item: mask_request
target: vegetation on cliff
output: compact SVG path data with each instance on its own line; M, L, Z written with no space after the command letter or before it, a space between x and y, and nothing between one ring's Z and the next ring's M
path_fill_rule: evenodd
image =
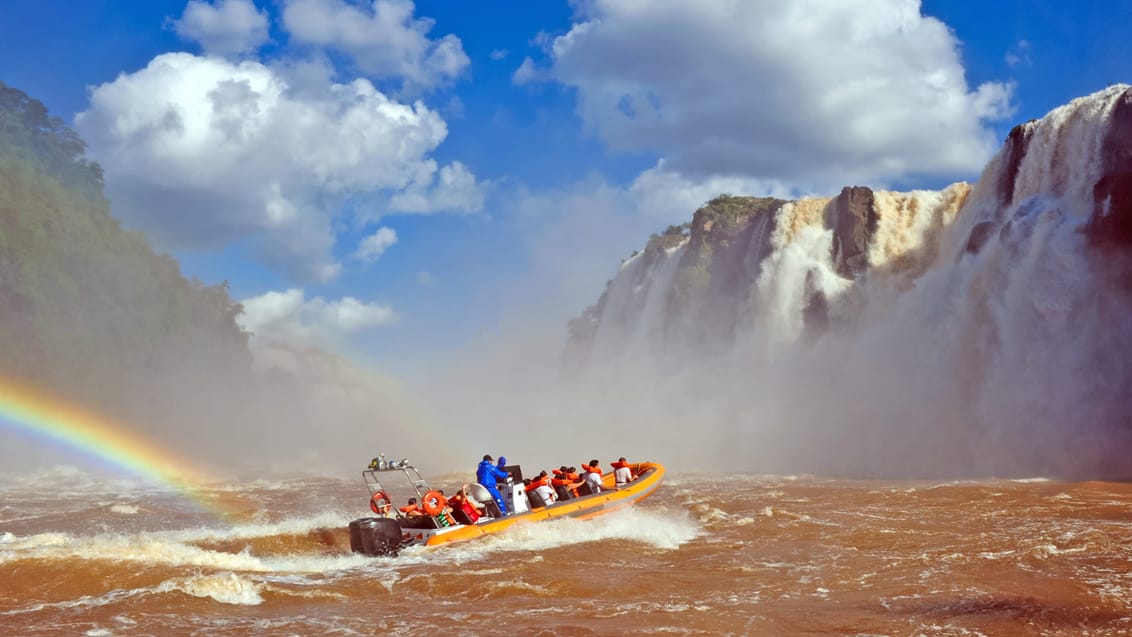
M165 380L194 393L191 379L209 376L200 370L229 370L237 375L251 370L247 338L234 321L241 308L228 296L227 283L211 287L184 278L175 259L156 253L141 234L123 230L111 214L103 189L101 167L83 157L86 144L42 103L0 82L0 352L0 373L44 384L102 408L118 407Z
M674 278L669 303L671 315L679 314L678 308L689 308L703 300L706 295L736 303L744 297L734 289L738 279L753 274L749 269L758 267L758 263L728 262L729 254L742 256L753 252L748 250L735 251L729 250L732 244L766 240L766 237L756 236L753 220L762 216L769 220L786 201L769 197L751 197L722 194L707 203L696 211L691 222L689 244Z

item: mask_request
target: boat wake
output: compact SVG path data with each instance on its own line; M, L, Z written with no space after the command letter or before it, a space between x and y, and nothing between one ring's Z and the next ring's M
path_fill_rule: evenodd
M593 542L623 541L641 543L656 549L673 550L703 534L701 527L689 517L685 511L667 512L662 510L634 507L590 520L580 520L567 518L527 524L518 524L500 533L476 541L450 547L443 551L444 558L472 559L499 552L541 551Z

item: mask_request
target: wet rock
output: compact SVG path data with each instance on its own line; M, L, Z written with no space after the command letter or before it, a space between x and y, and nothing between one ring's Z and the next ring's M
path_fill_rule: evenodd
M813 271L807 273L805 286L806 294L806 301L803 311L803 318L804 332L808 338L814 338L827 331L830 325L829 308L828 300L823 292L817 284Z
M1132 247L1132 88L1124 92L1114 106L1101 153L1103 170L1101 179L1094 185L1094 209L1086 228L1086 234L1094 244L1127 247Z
M1026 153L1033 131L1034 120L1015 126L1009 134L1004 144L1005 161L995 188L1004 206L1009 206L1013 201L1013 194L1019 168L1022 160Z
M834 233L831 251L832 261L837 272L842 276L855 279L866 270L868 265L867 256L869 242L876 231L878 220L873 191L869 187L855 186L843 188L841 192L830 204L830 220Z
M968 239L967 244L965 249L967 253L973 254L977 254L989 240L994 233L996 225L994 221L985 221L977 224L973 227Z

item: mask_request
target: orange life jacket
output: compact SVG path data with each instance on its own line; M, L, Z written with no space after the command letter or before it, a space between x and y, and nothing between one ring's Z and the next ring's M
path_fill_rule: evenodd
M554 470L557 477L551 480L551 486L561 486L565 488L575 497L579 496L577 488L581 484L579 476L575 473L565 472L558 470Z
M542 477L532 480L529 484L525 486L525 491L532 491L538 487L546 484L546 478Z
M636 479L637 473L634 466L627 462L623 463L617 461L611 462L611 466L614 470L624 467L629 468L631 477Z

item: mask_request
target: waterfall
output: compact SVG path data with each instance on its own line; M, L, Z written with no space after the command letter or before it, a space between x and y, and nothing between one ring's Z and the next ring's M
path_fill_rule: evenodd
M1017 127L974 185L954 184L940 191L889 192L847 187L838 197L767 204L761 199L736 212L737 198L714 200L698 212L689 237L646 264L642 256L627 262L609 286L593 347L593 370L611 392L601 364L631 350L635 379L657 389L653 394L632 393L656 403L649 427L678 410L704 433L704 457L741 469L842 471L855 473L1129 475L1132 460L1132 269L1128 252L1097 247L1088 230L1100 214L1119 214L1103 184L1118 194L1123 173L1113 176L1113 159L1132 153L1132 140L1113 132L1113 114L1132 89L1115 86L1057 109L1042 119ZM704 220L730 220L725 229Z

